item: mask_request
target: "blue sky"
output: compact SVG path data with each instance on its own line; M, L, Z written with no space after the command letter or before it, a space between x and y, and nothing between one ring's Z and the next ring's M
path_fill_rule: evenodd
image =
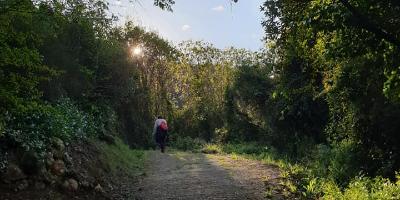
M186 40L202 40L212 43L219 48L225 48L231 46L253 50L257 50L264 46L262 40L264 33L261 24L263 16L259 9L264 0L242 0L237 3L232 3L228 0L177 0L173 8L174 12L167 12L153 6L153 0L108 0L110 4L110 10L119 17L121 25L127 20L132 20L151 31L156 31L164 38L174 43Z

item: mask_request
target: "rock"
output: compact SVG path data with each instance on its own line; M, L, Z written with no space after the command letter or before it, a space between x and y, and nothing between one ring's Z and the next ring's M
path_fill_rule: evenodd
M112 185L113 184L108 183L108 187L111 191L112 190L114 189Z
M72 164L73 160L71 156L66 152L64 154L64 159L63 159L65 162L67 166L68 164L68 166L73 164L73 162Z
M64 152L60 150L54 149L52 149L51 152L53 156L54 159L58 160L62 160L64 155Z
M9 164L5 172L2 176L2 180L6 183L9 183L24 179L26 178L26 176L22 170L17 165L13 164Z
M90 186L89 182L84 180L85 181L81 181L80 184L83 188L90 188Z
M103 194L104 192L104 190L100 184L96 184L98 185L94 188L95 192Z
M53 162L50 168L51 172L55 175L60 176L64 174L65 172L65 165L63 161L61 160L57 160Z
M20 181L17 185L15 189L15 191L19 191L24 190L29 186L29 184L27 180L24 180Z
M52 152L48 152L45 157L45 161L47 166L51 166L55 160L54 161L53 153Z
M47 168L42 168L44 169L41 169L39 176L41 178L40 180L48 184L54 184L57 178L57 177L50 172L51 171L46 169ZM49 168L50 169L50 165Z
M51 152L52 152L54 160L55 159L59 159L59 160L63 159L65 148L64 142L61 139L57 138L53 138L51 142L52 144L52 148Z
M29 175L37 174L39 170L39 158L35 152L25 152L22 157L20 163L20 165L22 169L24 172L25 173Z
M52 146L53 148L60 151L64 151L65 150L65 146L63 141L61 139L54 137L56 138L52 138L52 142L51 140Z
M35 181L34 187L35 185L35 189L40 190L42 190L46 188L46 184L41 181L37 181L36 183Z
M74 179L69 179L65 181L64 182L62 186L65 191L71 192L75 192L77 191L79 186L78 182Z

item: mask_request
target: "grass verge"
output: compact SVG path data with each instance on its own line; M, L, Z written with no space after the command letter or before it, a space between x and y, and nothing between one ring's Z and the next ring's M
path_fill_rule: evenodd
M128 174L135 175L139 175L144 172L144 168L146 157L145 151L141 150L134 149L130 149L128 145L124 144L122 140L116 139L114 145L109 145L105 143L98 142L96 145L101 151L101 158L104 162L108 164L111 170L111 172L115 173L121 171L127 172Z
M281 185L288 189L291 193L295 194L303 199L349 200L357 200L361 199L376 200L387 200L400 199L400 175L397 176L397 181L393 181L380 177L366 177L361 174L352 176L353 173L348 171L351 165L345 160L351 158L351 154L344 150L348 144L341 145L335 148L329 149L325 148L321 152L321 147L317 147L315 151L310 151L310 155L300 161L294 161L288 157L279 153L273 148L258 145L254 143L248 144L207 144L203 146L202 153L223 153L237 155L249 159L258 160L266 164L272 164L280 167L282 180ZM350 180L343 181L342 178L345 173Z

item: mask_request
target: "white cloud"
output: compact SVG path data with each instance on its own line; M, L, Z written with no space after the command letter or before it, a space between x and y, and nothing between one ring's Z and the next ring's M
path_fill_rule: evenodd
M212 10L218 12L222 12L226 9L221 5L218 6L214 7L213 6Z
M181 29L183 30L181 31L187 31L191 29L191 26L186 24L184 25L183 25Z
M119 0L116 0L115 3L115 5L119 6L123 3Z

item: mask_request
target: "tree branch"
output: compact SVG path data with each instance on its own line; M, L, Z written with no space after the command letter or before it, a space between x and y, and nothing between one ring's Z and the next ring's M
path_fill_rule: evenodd
M361 13L354 7L350 4L348 0L339 0L353 15L359 19L359 21L363 27L365 29L370 32L374 33L376 36L381 38L399 47L400 47L400 40L394 35L379 27L370 20L366 16Z

